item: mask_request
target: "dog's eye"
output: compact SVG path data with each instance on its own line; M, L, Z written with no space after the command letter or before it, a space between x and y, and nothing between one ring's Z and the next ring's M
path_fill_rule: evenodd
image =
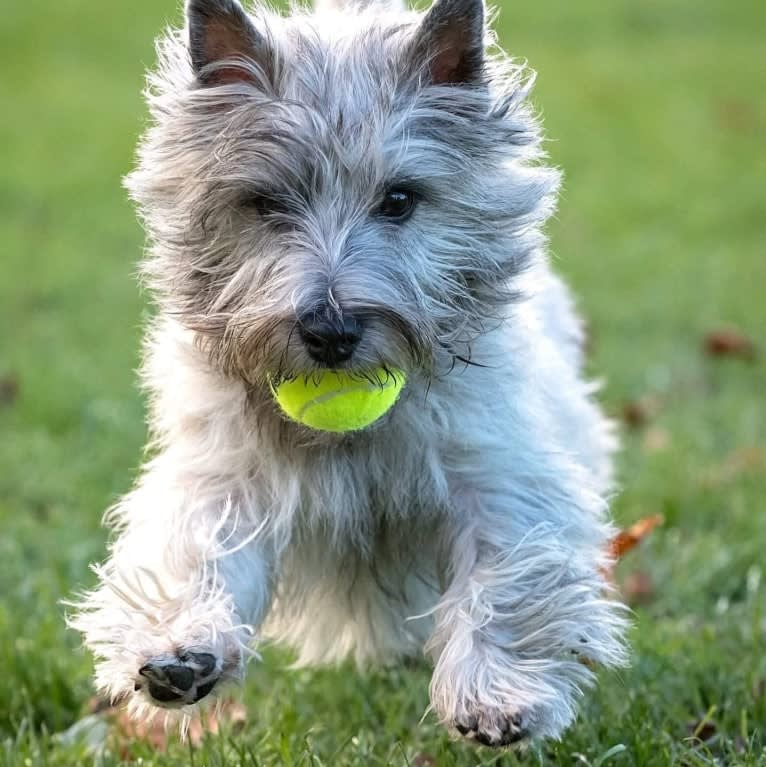
M242 207L256 211L260 217L265 217L276 214L285 214L288 210L287 201L279 193L253 191L244 195L241 200Z
M387 190L381 203L377 210L378 215L391 221L399 223L406 220L411 216L416 204L417 200L416 194L410 190L399 188L392 188Z

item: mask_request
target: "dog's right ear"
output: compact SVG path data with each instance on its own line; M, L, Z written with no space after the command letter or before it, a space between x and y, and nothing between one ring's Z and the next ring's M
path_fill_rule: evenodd
M189 38L188 43L193 68L200 82L207 85L218 85L243 82L259 83L270 76L272 57L267 40L256 28L237 0L188 0L186 8Z

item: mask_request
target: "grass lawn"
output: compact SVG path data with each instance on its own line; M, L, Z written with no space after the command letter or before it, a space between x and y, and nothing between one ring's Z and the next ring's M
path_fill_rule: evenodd
M618 674L601 674L600 688L586 700L579 722L560 743L543 744L521 759L453 742L427 716L427 668L358 673L352 669L289 672L285 656L272 649L252 672L244 694L249 716L242 732L208 737L198 749L173 743L164 754L136 741L92 757L80 742L65 744L53 736L79 720L91 691L91 660L65 626L59 600L94 581L86 566L104 553L101 511L132 483L144 435L143 412L134 377L141 326L148 310L131 277L143 239L120 185L145 118L140 96L143 67L153 61L152 39L166 21L179 18L174 0L118 2L29 0L5 4L0 29L0 432L0 765L115 765L132 760L144 765L534 765L766 765L766 406L766 6L758 0L613 0L508 2L499 19L502 43L541 72L535 99L544 112L551 156L567 173L559 216L550 225L554 257L579 294L594 335L593 371L607 379L602 398L615 415L630 401L648 397L654 409L647 425L626 429L615 512L622 524L653 513L664 513L667 524L621 564L621 579L651 578L652 585L635 614L633 666ZM706 332L727 325L737 326L761 346L753 361L707 356L701 345Z

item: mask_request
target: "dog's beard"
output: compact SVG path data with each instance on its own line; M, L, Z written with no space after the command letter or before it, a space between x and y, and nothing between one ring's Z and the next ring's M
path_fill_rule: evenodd
M254 311L242 310L229 315L212 315L188 318L185 324L197 333L198 343L208 354L214 367L226 375L239 378L249 387L263 386L269 380L284 380L317 372L328 368L310 357L299 337L299 322L292 311L276 316L260 316ZM401 370L408 374L417 371L428 378L432 375L435 363L444 352L439 346L438 335L427 323L389 307L370 304L353 306L354 316L364 324L364 335L352 358L332 367L365 377L375 370Z

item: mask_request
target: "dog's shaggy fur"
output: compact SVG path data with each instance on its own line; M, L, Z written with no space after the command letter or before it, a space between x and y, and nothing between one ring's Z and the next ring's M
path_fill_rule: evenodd
M241 679L252 642L271 636L296 648L301 662L393 660L425 651L435 664L430 693L434 710L446 725L485 744L505 745L531 737L556 736L574 719L576 699L592 675L585 660L610 665L624 662L622 608L606 594L607 502L614 437L581 373L582 331L565 288L548 267L541 227L553 209L560 176L542 164L540 129L527 101L532 77L493 49L481 0L439 0L424 14L381 4L323 8L282 16L261 7L248 16L235 0L189 0L186 30L165 35L147 95L153 119L127 185L142 214L152 244L143 271L160 309L148 335L143 380L151 398L152 453L135 488L108 515L119 534L98 573L101 582L71 619L97 657L97 685L141 716L158 706L184 711L224 681ZM408 382L397 405L367 431L343 435L313 432L281 416L266 383L270 376L292 377L322 368L301 338L303 317L351 317L363 331L346 367L361 373L381 367L406 370ZM381 205L393 189L407 196L409 218L386 216Z

